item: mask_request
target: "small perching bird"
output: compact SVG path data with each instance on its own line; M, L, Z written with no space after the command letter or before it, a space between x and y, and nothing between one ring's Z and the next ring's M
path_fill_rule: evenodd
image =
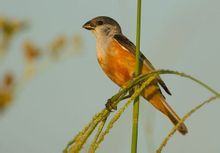
M134 44L125 37L122 32L120 25L113 19L109 17L103 16L99 16L87 22L83 25L83 29L84 28L91 31L95 34L96 38L96 48L97 58L100 65L102 69L109 78L114 82L121 87L134 77L135 69L135 52L136 48ZM159 84L168 94L172 95L169 90L163 81L159 76L157 79L153 81L150 85L143 90L142 96L148 101L157 109L167 116L175 126L180 120L178 116L167 103L159 87ZM155 70L155 69L146 57L141 53L139 59L143 64L141 72L143 74L151 72ZM177 130L184 135L188 132L185 124L181 124Z

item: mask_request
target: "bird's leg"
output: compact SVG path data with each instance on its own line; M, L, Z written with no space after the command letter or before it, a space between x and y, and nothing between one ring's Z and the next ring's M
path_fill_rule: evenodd
M117 110L117 106L115 105L114 104L114 100L113 102L111 97L110 99L108 99L106 104L105 105L106 109L110 112L114 112L111 110Z
M112 98L108 99L106 104L105 105L107 110L111 112L113 111L111 110L117 110L117 106L115 105L114 104L112 100ZM120 102L122 100L124 100L131 97L133 95L134 91L133 87L129 92L127 96L124 96L121 100L120 98ZM132 80L133 80L135 76L135 73L133 73L132 77L133 75ZM121 88L127 87L126 86L128 84L124 85L124 87ZM127 82L130 83L130 82L131 81Z
M110 99L108 99L106 104L105 105L107 110L111 112L113 111L111 110L117 110L117 107L118 106L114 105L114 100L113 102L111 97ZM128 95L124 96L121 100L120 98L120 102L122 100L124 100L131 97L133 95L134 91L132 88L131 91L129 91Z
M128 95L122 96L124 97L121 96L113 97L107 100L107 103L105 105L107 110L111 112L113 111L111 110L117 110L117 106L113 103L116 101L121 101L131 97L133 94L134 93L134 89L129 90L131 91L127 91L129 92Z

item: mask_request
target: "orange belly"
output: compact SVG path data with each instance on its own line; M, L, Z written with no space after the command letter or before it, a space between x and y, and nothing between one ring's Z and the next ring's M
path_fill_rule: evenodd
M134 74L135 70L135 56L127 50L126 49L121 47L116 41L112 41L108 48L103 56L98 56L98 60L100 65L107 76L114 82L121 87L122 86L128 81L131 80ZM144 68L142 69L147 69L145 68Z

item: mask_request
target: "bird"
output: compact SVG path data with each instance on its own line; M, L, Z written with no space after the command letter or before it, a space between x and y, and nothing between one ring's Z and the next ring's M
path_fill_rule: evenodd
M126 83L134 78L135 70L135 66L136 46L123 34L119 23L112 18L107 16L99 16L92 19L85 23L82 27L90 31L95 35L96 39L96 53L98 62L105 74L115 83L122 88ZM168 117L175 126L180 120L180 118L175 112L168 104L164 96L161 91L160 86L171 96L171 93L162 79L159 75L153 82L143 90L142 96L149 102L158 110ZM144 55L141 51L139 59L141 63L143 63L141 70L141 74L145 74L156 70L150 62ZM181 134L185 135L188 131L186 126L183 122L179 127L178 130Z

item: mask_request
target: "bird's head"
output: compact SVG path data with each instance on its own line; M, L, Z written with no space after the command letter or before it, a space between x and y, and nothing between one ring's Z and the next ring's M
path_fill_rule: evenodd
M119 24L113 19L109 17L105 16L98 16L100 17L96 17L87 22L83 25L83 29L84 28L91 31L97 36L101 35L102 36L113 36L115 34L121 33L121 29Z

